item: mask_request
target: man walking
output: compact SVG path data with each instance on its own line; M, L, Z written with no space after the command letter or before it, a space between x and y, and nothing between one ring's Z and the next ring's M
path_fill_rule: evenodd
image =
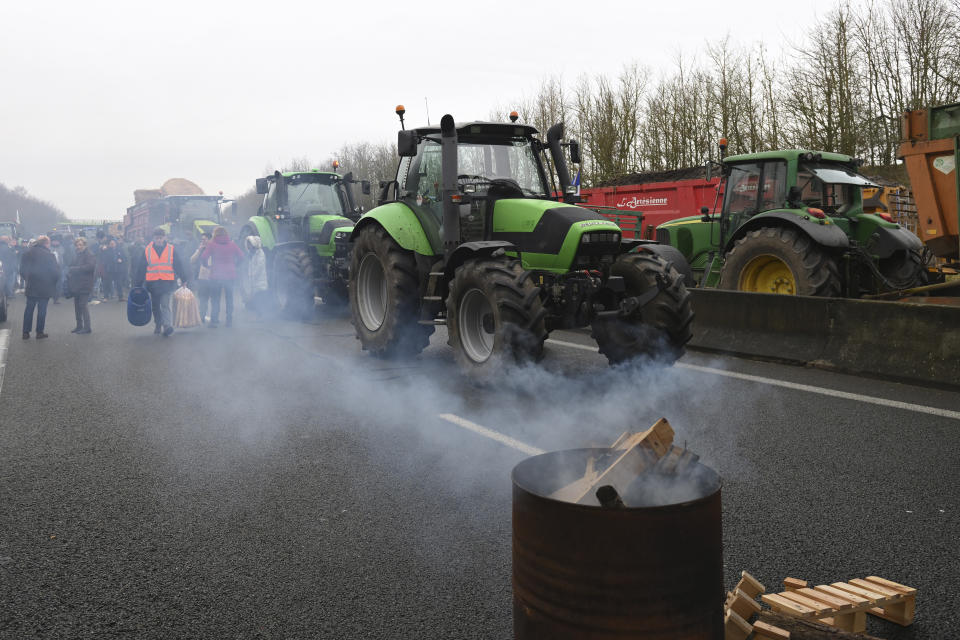
M176 279L179 278L185 284L188 279L178 252L174 251L174 245L167 242L165 230L158 228L153 232L153 242L147 245L141 258L135 281L142 286L144 283L151 296L152 306L155 324L155 334L161 334L168 338L173 332L170 299L172 293L176 288Z
M23 322L23 339L29 339L33 324L34 309L37 311L36 334L36 339L43 339L49 336L44 332L47 307L50 298L54 296L60 275L60 270L56 258L49 248L50 242L48 236L42 235L37 240L36 245L24 253L21 264L21 274L25 281L25 293L27 300Z

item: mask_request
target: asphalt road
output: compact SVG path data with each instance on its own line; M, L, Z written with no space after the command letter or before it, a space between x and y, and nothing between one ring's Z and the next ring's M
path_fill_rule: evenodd
M504 373L503 383L481 388L458 376L442 328L422 356L408 363L381 362L362 353L345 316L320 310L312 324L256 322L239 312L235 329L185 329L166 339L126 324L121 303L109 302L92 307L93 334L72 336L72 304L51 305L46 340L20 340L21 297L11 304L8 348L0 395L0 638L511 638L510 470L530 452L609 444L626 429L644 430L662 415L670 419L678 438L723 476L725 587L732 588L744 568L772 588L789 575L821 584L874 574L919 588L916 622L907 629L871 618L867 631L888 639L960 636L957 584L960 515L955 468L960 444L960 394L786 366L690 353L674 368L609 369L583 333L555 333L540 367ZM458 426L458 420L497 432L482 435ZM905 403L889 407L869 398Z

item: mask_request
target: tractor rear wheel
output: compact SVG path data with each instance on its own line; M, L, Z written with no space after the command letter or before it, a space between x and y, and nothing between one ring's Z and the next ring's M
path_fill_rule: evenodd
M789 227L766 227L751 231L735 243L733 248L726 256L721 272L720 288L750 292L829 297L841 296L841 282L837 264L827 251L803 233Z
M626 318L596 318L592 324L592 335L597 342L599 350L612 366L639 356L672 363L683 355L685 344L692 338L691 327L693 315L690 305L690 295L683 283L684 276L673 266L658 256L648 252L621 255L611 268L611 275L624 277L627 296L640 296L653 289L660 289L653 299Z
M294 247L277 251L273 261L273 284L278 307L282 312L292 318L305 321L310 319L315 305L314 301L313 266L311 257L307 250L302 247Z
M420 303L418 270L413 253L401 248L391 236L379 225L369 225L359 231L351 255L350 281L348 286L351 309L351 320L363 349L378 357L413 356L421 352L429 343L429 338L435 329L433 325L418 324Z
M545 326L545 311L539 295L541 290L534 284L531 272L524 270L519 260L505 257L470 260L457 268L446 302L449 343L454 348L458 364L467 374L483 378L501 370L504 363L521 363L537 359L541 355L547 334Z

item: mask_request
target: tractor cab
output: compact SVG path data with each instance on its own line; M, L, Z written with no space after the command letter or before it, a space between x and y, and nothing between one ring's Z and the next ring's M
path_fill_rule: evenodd
M277 242L290 242L308 236L312 216L321 216L358 219L363 210L356 204L351 187L356 181L350 172L343 176L335 172L326 172L315 170L298 172L278 172L256 181L257 193L264 196L258 215L266 217L276 226L275 237ZM363 194L369 193L369 182L362 181ZM334 170L340 165L334 162Z

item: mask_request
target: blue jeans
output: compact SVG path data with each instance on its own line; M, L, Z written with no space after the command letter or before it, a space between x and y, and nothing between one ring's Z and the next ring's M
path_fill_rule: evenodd
M23 326L23 333L28 334L32 331L34 310L36 307L37 315L36 329L37 333L43 333L45 328L45 322L49 298L43 297L28 296L24 313Z

